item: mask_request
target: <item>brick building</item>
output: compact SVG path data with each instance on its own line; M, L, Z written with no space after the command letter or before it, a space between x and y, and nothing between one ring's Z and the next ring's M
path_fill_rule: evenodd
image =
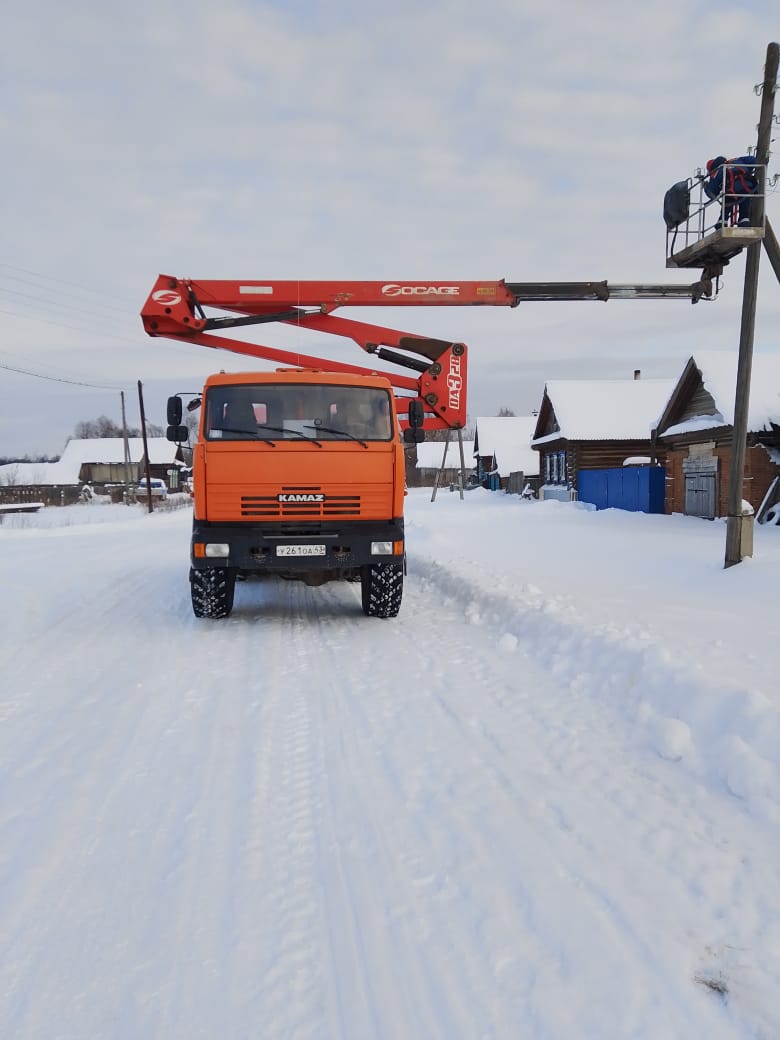
M737 351L730 353L699 352L689 360L658 422L656 436L659 452L663 453L666 469L666 494L665 511L712 518L727 516L728 480L732 454L733 420L736 385ZM753 359L742 497L751 504L760 522L763 513L780 495L780 356L756 353Z

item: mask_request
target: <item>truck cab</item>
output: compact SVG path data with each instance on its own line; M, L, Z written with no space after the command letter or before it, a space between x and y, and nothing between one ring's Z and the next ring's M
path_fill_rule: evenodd
M385 377L284 368L273 372L222 373L209 377L203 389L198 437L193 452L194 509L190 579L194 614L201 617L225 617L231 612L236 579L275 574L315 585L334 579L361 582L363 611L369 616L388 617L397 615L402 595L404 552L404 465L403 448L391 385ZM181 402L169 401L169 418L180 418Z

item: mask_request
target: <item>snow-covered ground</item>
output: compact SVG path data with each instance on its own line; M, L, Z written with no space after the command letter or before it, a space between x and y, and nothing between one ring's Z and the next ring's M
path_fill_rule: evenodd
M644 516L472 491L465 496L416 490L407 500L409 569L400 616L384 622L362 616L357 585L304 586L280 581L240 584L230 620L198 621L191 615L187 578L189 510L152 513L121 506L80 506L4 518L0 524L2 591L0 726L0 1036L16 1040L178 1038L349 1038L353 1040L772 1039L780 1036L780 710L775 633L780 582L780 527L756 528L754 558L724 571L725 526L689 518Z

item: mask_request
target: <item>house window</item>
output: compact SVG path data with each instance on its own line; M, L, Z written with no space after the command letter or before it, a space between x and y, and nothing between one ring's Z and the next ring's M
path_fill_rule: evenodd
M566 451L552 452L545 454L544 461L545 483L550 484L566 484L567 480L566 463Z

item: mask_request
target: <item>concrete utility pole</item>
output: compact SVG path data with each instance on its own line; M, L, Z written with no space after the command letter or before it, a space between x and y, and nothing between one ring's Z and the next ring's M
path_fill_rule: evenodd
M130 458L128 437L126 420L124 391L120 391L123 438L124 454L124 462L125 484L124 500L125 504L130 504Z
M742 515L743 481L748 421L748 413L761 241L747 247L733 429L732 453L729 474L727 527L725 568L742 561L743 527L746 521L752 525L753 519ZM764 169L759 193L752 201L751 224L761 227L765 219L766 171L769 160L771 133L780 48L775 42L768 44L755 161Z

